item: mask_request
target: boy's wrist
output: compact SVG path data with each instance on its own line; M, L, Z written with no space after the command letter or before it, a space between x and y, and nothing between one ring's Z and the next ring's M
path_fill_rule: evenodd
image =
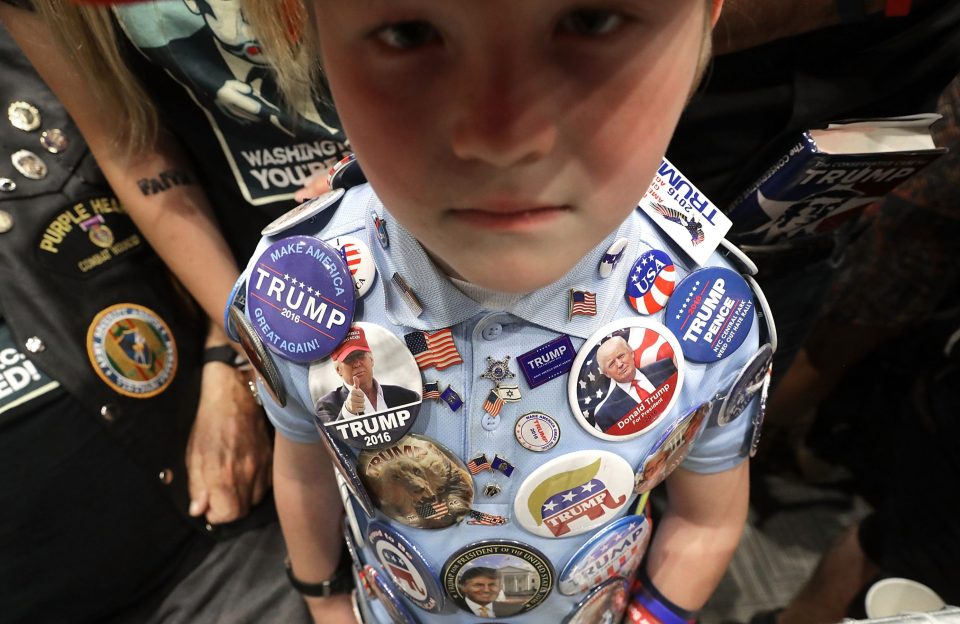
M684 609L675 604L665 597L653 584L642 568L638 573L631 590L631 597L625 621L630 624L692 624L697 621L698 612Z

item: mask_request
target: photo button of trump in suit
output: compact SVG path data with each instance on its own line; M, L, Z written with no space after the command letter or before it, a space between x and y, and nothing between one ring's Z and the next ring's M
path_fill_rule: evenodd
M399 338L385 328L373 324L360 322L352 325L345 339L331 354L330 359L311 365L308 375L308 383L315 410L317 425L323 427L335 438L353 447L362 449L383 448L398 440L409 431L420 409L422 384L419 369L414 358Z
M571 373L568 390L572 408L587 431L603 439L621 440L639 435L653 427L672 406L682 383L683 358L678 341L666 327L651 319L619 319L602 328L588 340L578 354Z

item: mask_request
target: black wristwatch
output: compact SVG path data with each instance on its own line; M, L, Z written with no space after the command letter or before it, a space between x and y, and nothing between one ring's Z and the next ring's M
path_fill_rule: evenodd
M317 583L307 583L297 579L293 572L288 557L284 562L287 576L292 586L301 594L306 596L327 598L333 595L349 593L353 587L353 579L350 573L352 561L346 547L341 550L340 560L332 576L327 580Z
M221 345L217 346L204 348L203 357L203 364L214 362L220 362L236 368L242 365L246 361L239 355L235 349L228 345Z

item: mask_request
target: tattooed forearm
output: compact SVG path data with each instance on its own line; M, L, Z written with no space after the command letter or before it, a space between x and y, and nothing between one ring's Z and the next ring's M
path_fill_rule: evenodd
M190 185L195 183L193 179L189 173L183 170L177 169L171 169L160 172L156 177L143 178L138 180L137 183L144 196L160 193L166 191L176 186Z

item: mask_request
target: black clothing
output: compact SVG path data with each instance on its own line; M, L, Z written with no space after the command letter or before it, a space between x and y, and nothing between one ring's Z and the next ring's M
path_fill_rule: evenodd
M936 111L937 96L960 71L960 4L952 0L938 0L917 5L907 18L886 18L880 13L864 21L827 28L716 57L703 86L685 110L666 156L723 210L796 142L802 131L846 118L888 116Z

